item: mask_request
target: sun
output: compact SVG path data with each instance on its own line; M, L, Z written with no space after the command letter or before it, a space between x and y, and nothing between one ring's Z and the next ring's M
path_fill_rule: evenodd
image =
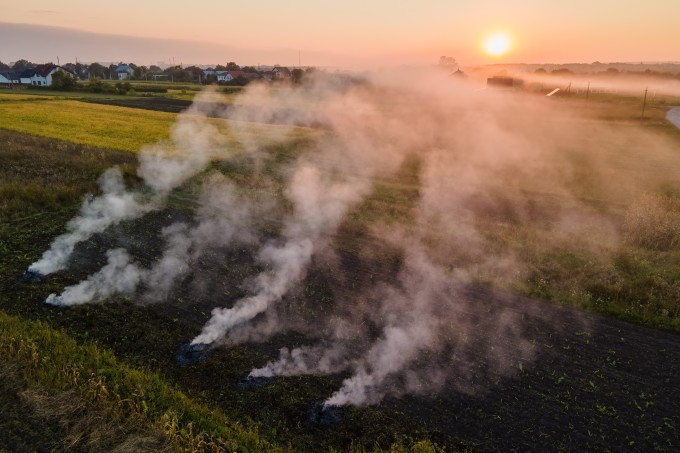
M499 32L489 35L485 38L483 42L483 46L484 52L488 55L492 57L499 57L504 55L510 51L512 45L512 41L508 34Z

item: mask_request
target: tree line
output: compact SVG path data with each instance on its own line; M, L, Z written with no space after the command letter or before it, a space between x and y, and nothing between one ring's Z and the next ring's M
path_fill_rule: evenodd
M72 73L80 80L90 80L94 78L105 80L117 80L117 68L125 63L132 71L129 78L133 80L148 80L160 76L176 82L201 82L206 83L203 73L204 69L194 65L186 67L176 65L163 68L156 65L147 66L121 62L115 64L103 65L97 62L86 64L78 62L74 63L66 63L60 66ZM38 64L22 58L10 65L0 61L0 71L10 71L21 72L27 69L34 69ZM234 62L229 62L225 65L218 65L213 68L207 68L218 71L237 70L246 73L259 73L254 66L240 66Z

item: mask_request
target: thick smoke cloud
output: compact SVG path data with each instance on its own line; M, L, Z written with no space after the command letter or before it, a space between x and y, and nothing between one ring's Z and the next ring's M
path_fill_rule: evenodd
M216 93L202 96L173 130L173 146L157 145L141 153L139 173L151 193L126 192L114 169L104 177L103 193L72 224L101 219L98 228L70 227L72 239L56 239L53 250L67 244L56 268L42 267L47 274L66 265L75 244L119 221L143 215L162 206L169 193L206 169L212 160L226 160L238 152L248 154L257 177L276 181L262 186L269 195L253 194L219 173L201 174L202 194L193 220L172 223L161 231L164 249L148 268L136 263L124 249L109 250L107 263L100 271L46 302L63 306L104 300L115 294L136 294L140 301L161 302L172 298L173 292L205 252L247 243L260 270L244 280L245 298L217 300L212 315L191 344L230 344L270 340L274 335L295 332L309 338L309 345L281 349L279 358L251 371L251 377L349 373L339 389L326 400L327 405L374 404L389 396L435 393L445 385L469 393L489 388L494 376L510 375L534 357L523 317L531 308L512 305L502 290L479 294L478 285L511 288L526 279L532 265L516 243L518 230L546 248L572 242L597 254L619 241L618 216L592 202L599 197L622 206L676 177L672 169L661 165L675 153L670 143L648 131L615 129L580 116L578 111L544 98L510 92L477 91L463 81L424 72L419 84L395 74L373 74L360 81L322 75L301 87L252 85L230 106L219 105ZM316 311L310 300L298 311L287 303L311 275L325 275L333 294L333 302ZM367 240L350 253L354 263L366 263L370 279L342 260L349 253L336 244L344 224L364 224ZM635 179L632 166L620 153L642 150L655 171L655 182ZM288 149L284 159L267 149L266 144L290 145L290 139L306 138L303 148ZM274 215L280 228L266 235L258 229ZM371 244L378 244L393 257L384 259ZM268 124L260 133L253 125ZM294 125L314 126L302 131Z

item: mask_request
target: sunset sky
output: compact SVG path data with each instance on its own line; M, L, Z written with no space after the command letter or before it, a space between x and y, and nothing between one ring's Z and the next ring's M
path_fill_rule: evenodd
M31 0L4 3L0 17L0 61L10 61L20 58L39 61L59 55L65 60L119 60L150 64L175 58L177 63L209 63L235 60L242 64L273 63L292 65L298 63L298 51L303 65L344 65L348 66L433 63L442 55L452 56L464 64L492 62L527 62L534 63L640 61L680 61L680 1L672 0L559 0L515 0L511 2L495 0L458 1L446 0L357 1L293 0L286 1L258 0L231 2L220 0L202 0L195 2L168 0L161 2L122 0L105 3L82 0ZM483 51L483 42L491 33L505 33L511 41L510 50L494 58ZM28 24L63 28L36 29ZM132 40L120 36L152 39ZM99 37L78 32L98 33Z

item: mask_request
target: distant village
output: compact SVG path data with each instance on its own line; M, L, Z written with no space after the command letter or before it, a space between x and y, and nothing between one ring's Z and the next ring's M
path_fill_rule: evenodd
M53 63L35 64L25 60L20 60L10 65L0 62L0 85L15 87L27 86L42 87L54 86L55 74L59 81L65 76L75 81L109 80L122 81L137 80L156 81L189 82L204 84L245 85L254 80L262 80L270 82L281 81L298 81L306 74L315 69L311 67L301 68L290 68L278 65L268 66L240 66L233 62L206 68L195 66L169 66L163 69L157 65L141 66L130 63L111 64L107 66L97 63L88 64L78 63L67 63L62 65Z
M20 60L7 65L0 61L0 86L12 88L31 87L47 87L69 89L75 87L78 81L87 82L86 86L96 90L105 80L118 82L137 81L158 81L243 86L255 80L274 83L285 81L298 83L308 74L316 70L314 67L288 67L277 65L240 66L234 62L207 67L197 66L170 65L163 68L156 65L145 66L132 63L122 63L105 65L100 63L35 64L27 60ZM508 77L505 73L566 76L580 76L584 75L603 76L642 76L680 79L680 63L608 63L594 62L587 64L505 64L487 65L467 68L472 74L493 71L496 75L487 79L487 86L500 87L523 87L523 81L519 78ZM455 77L467 77L453 57L442 56L436 66Z

